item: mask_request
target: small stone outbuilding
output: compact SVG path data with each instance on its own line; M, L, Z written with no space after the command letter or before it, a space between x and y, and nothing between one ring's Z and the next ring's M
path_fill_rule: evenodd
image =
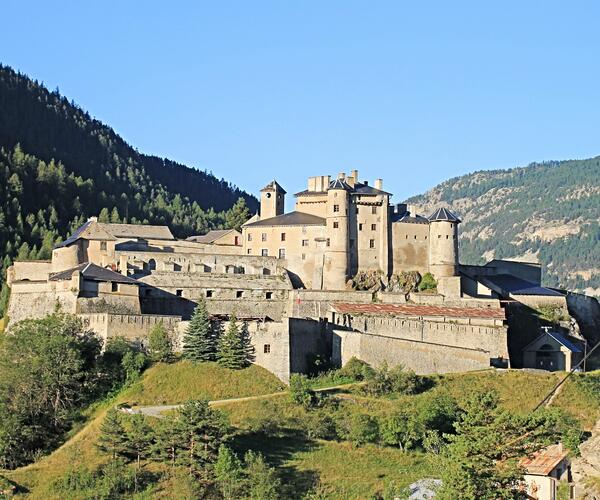
M574 338L555 331L546 331L523 348L523 360L525 368L533 368L551 371L569 371L581 361L584 353L584 347L580 341Z

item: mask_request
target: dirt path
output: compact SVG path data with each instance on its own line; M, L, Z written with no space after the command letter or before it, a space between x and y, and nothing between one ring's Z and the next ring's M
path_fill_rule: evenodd
M236 403L273 398L289 394L289 391L280 391L280 392L254 396L233 398L209 401L209 406L218 406L232 403ZM146 406L136 407L132 409L130 413L137 414L142 414L153 417L160 418L162 417L162 413L174 410L182 406L180 403L176 405L168 405ZM316 392L324 392L342 389L357 385L357 383L351 383L349 384L345 384L317 389L313 390Z

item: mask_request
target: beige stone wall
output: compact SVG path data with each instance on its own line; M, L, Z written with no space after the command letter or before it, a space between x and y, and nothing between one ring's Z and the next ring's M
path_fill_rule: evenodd
M329 291L321 290L294 290L289 296L288 313L291 317L298 318L309 318L313 319L328 318L331 305L336 302L372 303L374 295L370 292Z
M465 371L488 368L492 359L502 358L508 361L507 332L506 326L484 326L476 324L467 318L449 319L432 318L420 320L395 317L354 316L348 324L334 324L334 357L344 365L353 355L375 366L379 366L384 360L392 366L399 364L423 374Z
M52 251L52 272L58 272L75 267L81 263L86 261L83 252L80 241L79 241L69 246L57 248Z
M21 281L12 283L8 312L8 316L10 322L9 326L24 319L35 319L42 318L55 311L57 304L59 304L62 312L74 314L76 310L77 292L70 289L71 282L35 282Z
M396 222L392 224L392 249L393 261L392 268L393 272L413 271L417 271L423 275L429 271L429 224L420 224Z
M313 194L296 197L296 201L295 210L301 212L306 213L325 218L327 214L327 196L326 192L321 194Z
M52 271L52 261L15 261L12 266L10 266L7 272L7 282L9 286L15 281L46 281L49 275Z
M429 271L438 279L441 277L457 275L458 265L458 224L444 221L434 221L429 224L430 231L429 242Z

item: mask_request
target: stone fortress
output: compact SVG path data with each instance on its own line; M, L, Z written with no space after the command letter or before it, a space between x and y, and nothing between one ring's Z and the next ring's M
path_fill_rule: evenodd
M412 213L405 204L392 205L380 179L371 186L354 171L348 175L310 177L307 190L297 193L295 211L284 214L285 190L274 180L261 191L261 210L242 227L242 231L220 230L178 241L166 226L100 223L93 217L53 250L51 261L15 262L7 274L10 287L9 325L26 318L41 317L57 309L77 315L104 339L120 335L143 346L152 327L161 322L171 331L176 349L181 347L181 336L198 301L203 298L212 317L225 321L233 314L246 325L254 348L254 361L287 382L292 372L307 372L318 356L340 366L354 355L375 366L386 360L426 374L524 365L524 361L546 369L566 369L581 355L582 331L594 343L600 307L595 299L541 287L541 267L537 264L495 260L483 266L459 265L458 240L459 218L442 206L428 217ZM547 304L578 320L546 338L539 328L524 329L518 321L511 321L512 311L533 310ZM437 291L425 293L400 291L392 287L393 277L406 272L431 273L437 281ZM378 285L363 291L350 286L353 278L359 273L370 273L378 277Z

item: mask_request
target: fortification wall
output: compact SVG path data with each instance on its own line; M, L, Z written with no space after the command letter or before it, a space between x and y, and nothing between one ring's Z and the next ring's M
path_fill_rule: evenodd
M544 306L548 305L562 308L565 314L568 314L567 300L566 296L547 296L525 295L511 295L511 299L512 298L525 305L535 309L539 308L540 306Z
M429 225L425 224L403 223L397 222L391 224L392 228L392 272L412 271L416 270L423 274L429 271Z
M11 293L8 310L8 315L11 325L19 321L26 319L35 319L42 318L54 312L58 303L62 312L74 314L76 311L77 293L63 287L56 288L52 283L44 282L28 282L16 282L12 284Z
M566 297L569 314L575 318L584 337L590 342L594 344L600 341L600 304L596 298L577 293L568 292Z
M289 318L290 338L290 369L292 373L306 373L313 369L314 360L318 357L328 360L331 356L332 342L331 332L326 321L320 320Z
M7 280L9 287L12 282L28 280L26 281L46 281L50 272L52 272L52 261L15 261L11 267L9 267L7 274Z
M146 346L148 334L157 324L162 323L167 330L173 332L177 331L177 326L181 321L181 317L175 316L149 315L122 314L100 313L81 313L77 315L79 316L87 327L97 333L101 338L105 340L116 337L122 337L141 346Z
M345 364L353 355L377 367L384 361L392 365L401 364L420 373L437 373L463 371L488 368L490 364L508 360L507 331L506 326L486 326L473 323L473 318L453 318L453 320L427 319L420 320L395 317L373 317L361 316L352 318L351 323L346 325L334 325L333 358Z

